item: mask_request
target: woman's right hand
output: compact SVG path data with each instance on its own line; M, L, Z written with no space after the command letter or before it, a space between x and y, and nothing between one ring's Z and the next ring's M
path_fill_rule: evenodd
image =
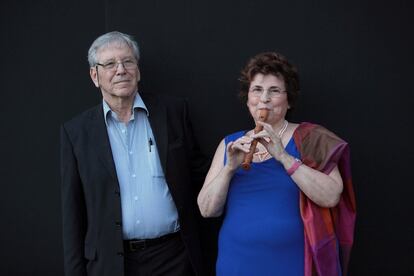
M235 171L241 164L243 162L246 155L250 150L250 146L253 139L247 136L243 136L238 139L229 143L226 149L227 161L225 166L232 171Z

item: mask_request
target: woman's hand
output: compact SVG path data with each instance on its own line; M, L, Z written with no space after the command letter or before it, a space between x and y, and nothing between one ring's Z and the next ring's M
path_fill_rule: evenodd
M319 206L328 208L336 206L340 198L343 188L343 182L338 167L336 167L327 175L303 164L290 176L304 194ZM267 150L273 157L283 165L286 170L292 167L295 162L295 158L286 152L282 143L282 138L274 130L271 125L261 122L256 123L263 126L263 130L256 134L252 135L252 138L257 139Z
M240 165L244 160L245 156L250 150L250 145L253 139L247 136L243 136L238 139L228 144L226 149L227 161L226 165L231 171L235 171Z
M251 136L253 139L257 139L276 160L280 161L283 155L286 154L281 138L274 130L271 125L264 122L257 121L259 122L256 123L263 126L263 130Z

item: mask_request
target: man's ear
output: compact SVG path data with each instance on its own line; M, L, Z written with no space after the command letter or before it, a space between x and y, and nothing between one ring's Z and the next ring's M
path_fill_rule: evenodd
M98 73L96 67L91 67L90 70L90 76L96 87L99 88L99 82Z

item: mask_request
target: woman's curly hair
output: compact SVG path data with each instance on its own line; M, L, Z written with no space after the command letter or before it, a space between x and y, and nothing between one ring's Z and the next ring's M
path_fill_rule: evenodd
M284 56L276 52L265 52L256 55L248 61L246 65L241 72L241 75L239 79L240 83L240 89L239 96L243 102L247 102L247 96L250 88L250 84L256 74L260 73L264 75L268 75L270 74L278 77L282 77L285 83L289 106L291 111L295 108L299 94L300 89L298 72L296 67L290 63Z

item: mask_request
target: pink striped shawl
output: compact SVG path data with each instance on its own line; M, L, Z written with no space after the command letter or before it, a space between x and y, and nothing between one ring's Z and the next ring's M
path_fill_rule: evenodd
M338 166L340 172L343 180L344 188L339 202L337 206L332 208L326 208L320 207L314 203L301 192L300 197L300 210L302 219L304 224L305 244L305 276L346 276L353 240L356 211L356 206L354 193L352 185L349 148L347 143L328 130L318 125L307 123L302 123L294 132L293 137L296 145L300 153L303 163L312 168L327 174L329 174L334 167Z

